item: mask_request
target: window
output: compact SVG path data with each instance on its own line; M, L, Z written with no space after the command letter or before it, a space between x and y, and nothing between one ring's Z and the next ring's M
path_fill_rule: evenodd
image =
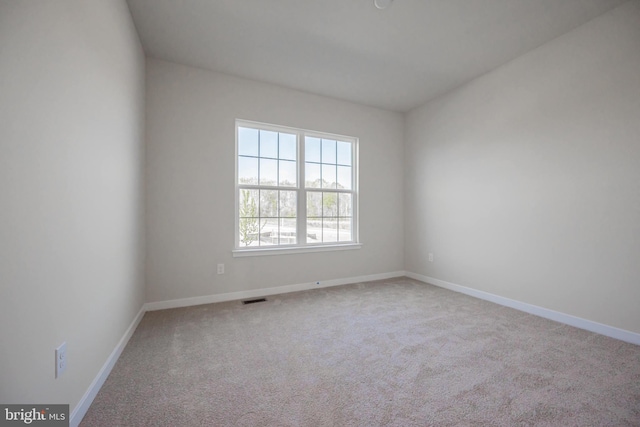
M357 246L357 139L354 138L238 120L236 126L236 248L234 254L265 252L270 249L340 249Z

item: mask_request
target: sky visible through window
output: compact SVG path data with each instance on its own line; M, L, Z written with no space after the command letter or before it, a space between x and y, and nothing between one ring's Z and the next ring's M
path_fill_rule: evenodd
M238 127L238 174L239 182L243 184L256 184L274 186L286 186L295 187L297 183L297 169L296 165L297 153L296 135L262 130Z

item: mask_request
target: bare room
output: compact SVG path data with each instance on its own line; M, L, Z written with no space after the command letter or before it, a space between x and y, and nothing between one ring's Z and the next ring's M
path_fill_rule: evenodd
M269 426L640 425L640 0L0 0L0 425L45 424L43 413L71 426Z

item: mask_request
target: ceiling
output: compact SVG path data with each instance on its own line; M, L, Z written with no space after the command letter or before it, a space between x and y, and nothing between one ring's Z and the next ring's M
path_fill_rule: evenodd
M386 109L405 112L563 34L627 0L396 0L385 11L375 8L372 0L127 0L145 51L148 56Z

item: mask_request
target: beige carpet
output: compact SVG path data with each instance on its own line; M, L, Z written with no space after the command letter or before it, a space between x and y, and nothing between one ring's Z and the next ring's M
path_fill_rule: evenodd
M232 302L145 313L146 314L80 426L477 426L484 425L507 426L640 426L640 347L588 332L405 278L266 297L269 301L250 305Z

